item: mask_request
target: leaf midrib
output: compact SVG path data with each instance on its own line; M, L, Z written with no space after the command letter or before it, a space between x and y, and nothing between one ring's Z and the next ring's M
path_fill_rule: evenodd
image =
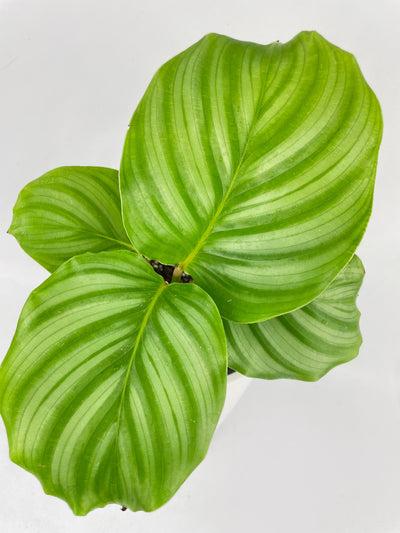
M192 251L182 263L181 266L182 270L185 271L187 267L192 261L198 253L203 246L208 237L212 231L227 201L235 182L240 170L247 151L251 136L254 125L254 119L251 127L245 147L243 151L237 167L230 184L222 200L219 205L217 210L211 220L208 226L202 235L197 244Z
M125 396L129 381L133 363L142 337L148 321L157 301L164 290L168 285L166 282L163 282L154 295L143 318L142 323L136 337L135 345L134 345L130 359L125 378L118 410L116 431L115 436L115 445L116 455L119 455L118 443L118 439L120 427L121 417Z
M253 118L250 126L246 143L235 171L230 184L227 190L209 224L196 245L192 251L180 265L180 266L184 272L190 263L191 263L198 253L211 233L220 215L223 210L236 181L240 171L248 149L256 123L257 123L260 107L262 103L265 90L266 80L267 76L265 76L259 95Z
M96 236L99 237L103 238L110 241L115 242L127 248L131 251L133 251L139 254L138 250L130 243L121 241L117 239L113 238L103 234L96 233L89 231L86 232L91 233Z
M109 236L103 233L99 233L91 228L85 229L80 229L73 226L63 225L63 228L78 233L83 233L92 235L110 241L115 242L128 249L135 252L140 255L139 251L135 248L131 242L125 242L115 238ZM18 238L14 233L19 228L12 223L6 232ZM60 225L56 224L46 226L49 228L53 228L58 229Z

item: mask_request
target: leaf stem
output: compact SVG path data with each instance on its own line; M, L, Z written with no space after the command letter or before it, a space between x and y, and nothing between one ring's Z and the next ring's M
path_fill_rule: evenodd
M182 268L179 267L179 265L176 265L172 275L171 282L172 283L176 282L180 282L183 272Z

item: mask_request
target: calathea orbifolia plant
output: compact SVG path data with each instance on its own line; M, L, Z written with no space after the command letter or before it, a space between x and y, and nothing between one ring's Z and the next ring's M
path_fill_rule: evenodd
M12 344L0 370L0 407L9 438L11 459L40 478L46 492L66 500L77 515L114 502L135 510L155 510L169 499L205 455L223 406L228 366L251 377L316 380L334 366L356 357L361 340L355 301L363 276L362 262L354 255L370 215L382 124L379 104L363 77L353 56L334 46L315 32L303 32L286 44L259 45L210 34L165 64L155 75L132 118L123 151L120 171L96 167L61 167L28 184L18 197L10 230L26 252L52 273L48 279L32 292L23 309Z

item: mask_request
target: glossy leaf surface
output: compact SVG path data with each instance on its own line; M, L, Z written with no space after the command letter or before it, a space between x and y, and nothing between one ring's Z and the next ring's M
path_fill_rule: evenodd
M356 255L325 291L312 302L298 310L260 323L247 325L234 323L224 320L224 325L227 337L229 366L247 376L268 379L287 378L314 381L320 378L336 365L346 362L357 356L362 340L359 328L359 312L356 306L356 300L364 275L363 265L358 257Z
M224 402L226 383L226 346L222 323L215 304L202 289L192 284L166 284L142 258L126 250L77 256L64 264L31 294L22 312L11 347L0 369L0 408L8 433L11 459L40 478L46 492L66 500L76 514L85 514L92 509L114 501L133 510L153 510L166 502L203 458L207 450Z
M14 210L13 220L9 232L16 238L23 249L40 264L51 272L71 257L87 252L95 252L116 249L133 249L122 224L118 177L118 171L101 167L60 167L48 172L25 186L19 194Z
M286 44L275 43L265 46L211 34L168 62L157 72L133 116L126 139L121 166L121 192L124 223L131 240L142 254L170 264L179 263L214 299L224 317L237 322L256 322L299 308L318 296L350 260L364 232L370 215L378 148L381 140L382 122L379 104L363 77L353 56L331 44L316 32L302 32Z

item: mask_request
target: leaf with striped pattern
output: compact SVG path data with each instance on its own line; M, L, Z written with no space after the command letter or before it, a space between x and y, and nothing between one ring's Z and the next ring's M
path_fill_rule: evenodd
M247 325L224 321L228 347L228 363L230 367L247 376L268 379L287 378L314 381L319 379L335 366L349 361L357 356L362 340L359 328L359 312L356 306L356 300L364 275L363 265L358 257L354 256L350 262L323 293L308 305L291 313L279 316L263 322Z
M170 264L178 263L215 301L224 317L237 322L257 322L294 310L310 302L325 289L349 261L362 237L370 215L378 150L382 131L381 111L375 96L363 77L353 56L328 42L316 32L302 32L289 42L260 45L211 34L166 63L155 75L133 116L124 146L120 175L123 219L128 235L142 254Z
M76 514L83 515L92 509L114 502L134 510L153 510L165 503L204 457L224 403L226 384L226 345L222 322L215 304L203 290L193 284L166 284L141 257L128 251L115 251L80 255L65 263L31 294L22 312L14 339L0 370L0 408L7 430L12 460L38 477L46 492L66 500Z
M96 252L117 249L133 249L124 229L121 216L121 205L118 181L118 172L112 169L99 167L83 167L71 166L57 168L48 172L25 186L20 193L14 208L13 220L9 232L14 236L25 251L48 271L52 272L65 261L76 255L87 252Z

